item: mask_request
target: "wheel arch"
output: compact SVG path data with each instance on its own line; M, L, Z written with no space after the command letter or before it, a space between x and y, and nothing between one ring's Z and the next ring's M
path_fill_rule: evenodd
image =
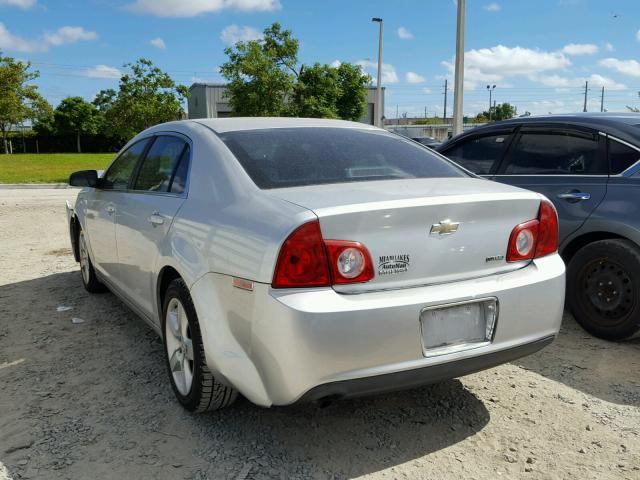
M570 240L570 242L562 248L561 256L565 263L568 264L577 252L582 248L591 243L602 240L621 239L632 241L632 240L622 235L613 232L605 231L592 231L580 235Z
M79 247L79 235L81 227L78 217L74 214L71 218L69 225L71 242L73 255L76 262L80 262Z
M158 318L161 318L163 309L164 295L170 283L174 280L180 278L185 279L172 265L165 265L159 272L156 284L156 300L158 312Z

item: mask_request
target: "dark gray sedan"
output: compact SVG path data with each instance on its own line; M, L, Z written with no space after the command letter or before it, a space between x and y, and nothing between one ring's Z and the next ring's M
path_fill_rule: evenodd
M545 195L555 204L560 220L560 252L567 265L567 304L579 323L592 334L606 339L624 339L640 332L640 114L606 113L593 114L553 115L512 119L476 128L452 139L438 148L440 152L469 170L486 178L536 191Z

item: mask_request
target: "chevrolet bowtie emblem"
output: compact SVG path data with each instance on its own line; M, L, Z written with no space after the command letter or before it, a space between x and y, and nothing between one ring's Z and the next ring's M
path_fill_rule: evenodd
M438 234L439 235L449 235L454 233L458 230L459 226L459 222L453 222L449 219L445 219L431 226L430 233L432 235Z

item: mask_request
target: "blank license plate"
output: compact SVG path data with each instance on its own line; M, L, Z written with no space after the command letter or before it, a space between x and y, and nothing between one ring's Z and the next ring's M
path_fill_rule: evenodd
M439 307L430 307L423 310L420 317L423 347L426 356L445 353L450 350L455 350L465 347L472 347L492 341L497 314L497 303L495 299L486 299L488 300L477 301L449 306Z

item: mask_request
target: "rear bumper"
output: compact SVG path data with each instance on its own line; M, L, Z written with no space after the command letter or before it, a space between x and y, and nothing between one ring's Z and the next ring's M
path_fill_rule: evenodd
M549 336L538 340L522 345L453 362L429 366L405 371L329 383L320 385L311 389L300 398L299 402L308 402L329 399L348 398L413 388L423 385L463 376L496 366L535 353L551 343L556 336Z
M533 352L559 332L564 303L565 266L557 254L535 260L520 270L465 281L396 290L344 295L329 288L273 290L269 285L255 283L253 292L232 287L231 277L219 274L207 274L192 286L191 292L199 317L208 366L217 375L253 402L263 406L291 404L301 399L320 398L327 395L366 394L409 387L455 377L490 367ZM499 301L499 314L492 342L426 358L423 352L419 317L421 310L427 307L480 299L494 296Z

